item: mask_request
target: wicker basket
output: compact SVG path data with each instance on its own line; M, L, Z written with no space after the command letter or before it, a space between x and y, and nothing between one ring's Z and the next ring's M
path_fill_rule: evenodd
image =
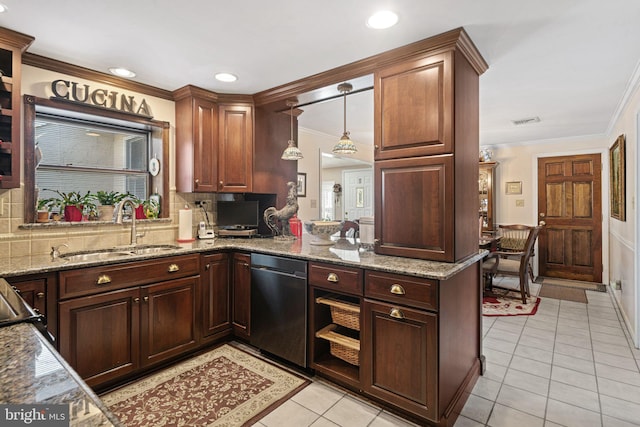
M317 303L329 305L333 322L344 327L358 331L360 330L360 309L358 305L339 300L330 296L326 297L319 297L315 299Z
M355 366L359 366L359 359L360 341L356 339L345 336L336 332L337 325L331 324L316 332L316 337L328 340L330 344L330 353L335 357Z

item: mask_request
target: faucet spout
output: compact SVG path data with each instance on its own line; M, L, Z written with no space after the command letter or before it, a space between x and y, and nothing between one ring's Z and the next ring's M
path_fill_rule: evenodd
M122 223L122 212L124 209L125 205L129 205L131 208L131 219L132 223L131 228L130 246L137 246L137 237L141 237L145 234L138 234L137 231L136 216L135 211L137 206L134 201L130 198L125 198L118 205L114 214L117 223Z

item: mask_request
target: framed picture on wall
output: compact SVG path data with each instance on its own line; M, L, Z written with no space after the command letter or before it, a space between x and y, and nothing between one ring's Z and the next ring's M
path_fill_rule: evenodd
M522 181L512 181L506 183L506 190L505 192L507 195L512 194L522 194Z
M298 173L297 176L297 196L300 197L306 197L306 173Z
M610 172L610 216L621 221L626 221L626 206L625 193L626 189L625 164L625 135L620 135L609 150Z

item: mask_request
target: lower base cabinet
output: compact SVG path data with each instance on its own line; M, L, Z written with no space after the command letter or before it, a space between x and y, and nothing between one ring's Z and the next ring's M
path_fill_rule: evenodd
M365 299L363 305L363 353L361 371L363 389L366 393L408 410L417 415L431 419L436 417L437 377L437 314Z
M201 307L202 343L208 343L231 334L231 314L229 276L229 255L226 253L202 254L201 263L201 274L200 274L202 286Z
M113 384L141 370L182 355L197 348L199 344L197 328L197 305L200 285L199 266L199 255L176 258L157 259L152 262L131 263L60 272L61 300L58 304L59 330L59 352L85 381L90 386L97 389ZM121 288L103 291L104 287Z
M251 258L249 254L239 253L234 253L232 260L232 280L231 284L233 296L232 299L232 318L233 332L236 337L246 340L250 338L251 275Z

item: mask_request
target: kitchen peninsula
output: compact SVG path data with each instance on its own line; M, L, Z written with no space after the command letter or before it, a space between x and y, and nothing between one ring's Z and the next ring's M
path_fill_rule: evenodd
M404 411L410 416L426 419L438 425L448 425L462 406L480 371L480 289L478 269L484 250L459 262L451 263L385 256L360 250L352 239L340 239L332 246L317 246L309 244L310 236L304 234L302 239L284 242L273 239L216 239L180 245L161 254L132 255L124 260L73 261L47 256L28 256L0 260L0 275L11 282L20 278L44 273L58 277L59 285L47 293L48 299L55 295L64 298L65 293L86 292L75 289L65 289L63 277L70 274L103 275L105 271L147 264L159 265L170 260L195 258L200 261L200 268L193 268L201 273L194 287L194 306L208 302L203 293L209 286L206 266L212 265L212 259L229 256L222 261L224 277L232 277L233 264L228 261L236 254L260 253L283 256L308 261L311 271L327 271L345 278L334 285L338 294L343 284L352 283L346 274L354 271L358 275L354 290L348 290L349 296L361 302L362 342L359 366L352 366L333 358L329 364L315 336L318 309L310 308L309 323L310 352L309 369L355 391L364 390L366 395ZM398 366L412 378L409 392L385 384L387 364L378 366L376 358L385 357L385 337L376 335L385 328L395 327L393 334L404 338L403 331L407 326L414 339L404 343L412 348L415 339L426 340L418 352L408 349L397 354ZM67 359L69 350L68 328L60 326L58 332L61 353L92 387L100 387L143 373L145 368L134 368L117 378L83 375L82 362ZM233 338L231 316L228 306L222 314L224 326L213 337L195 336L194 341L164 361L169 362L181 355L221 340ZM388 293L388 285L378 283L388 279L405 287L404 295ZM331 282L319 283L310 272L309 286L320 291ZM382 310L397 310L404 313L405 319L390 319ZM223 295L233 294L234 278L214 285L228 287ZM82 298L76 298L58 303L59 307ZM50 323L56 323L56 315L49 312ZM416 372L422 372L425 377L418 382ZM183 275L191 275L190 269L188 263ZM310 291L309 306L315 305ZM128 292L130 285L120 285Z
M259 253L283 256L308 261L310 290L325 295L327 288L359 303L361 328L359 364L351 365L331 356L315 335L322 319L321 307L315 307L314 292L309 292L309 367L322 376L404 412L409 416L427 420L435 425L449 425L456 417L480 372L480 302L479 263L484 251L455 263L451 263L385 256L361 250L352 239L339 239L330 247L310 245L310 236L305 234L301 240L284 242L272 239L216 239L180 245L161 254L132 255L123 260L73 261L47 256L18 257L0 260L0 275L19 285L20 278L43 274L56 278L57 286L47 292L48 299L57 296L59 313L48 313L50 323L58 325L58 341L61 354L89 385L99 390L143 373L146 365L155 367L218 341L243 337L233 333L235 305L240 294L233 292L238 278L234 261L236 255ZM138 294L123 294L134 289L157 286L144 284L154 280L165 283L155 277L144 283L134 269L149 266L155 271L162 271L164 265L179 265L184 278L173 280L182 283L196 277L189 295L194 311L185 310L196 322L171 335L186 338L168 353L154 352L152 348L142 351L148 362L128 363L108 369L109 373L89 372L78 354L72 344L77 338L65 335L78 333L65 318L75 314L65 306L84 307L78 302L88 297L94 305L105 295L120 292L133 308ZM83 285L64 282L66 277L75 277L97 289L95 282L106 275L114 282L103 285L101 291L91 291ZM212 292L224 302L222 312L211 312L205 292ZM405 372L388 373L390 358L397 361L397 367L412 366ZM394 346L384 345L396 336L407 349L399 353ZM131 283L116 283L118 271L127 271ZM207 335L207 320L218 319L214 333ZM406 382L407 376L421 378L418 386ZM118 336L115 326L110 324L111 339ZM401 314L402 318L388 317L389 310ZM332 273L341 278L336 282L327 280ZM152 301L155 294L149 290L148 294ZM101 325L94 325L92 330L100 330ZM226 274L216 274L221 268ZM192 325L194 334L187 332Z

